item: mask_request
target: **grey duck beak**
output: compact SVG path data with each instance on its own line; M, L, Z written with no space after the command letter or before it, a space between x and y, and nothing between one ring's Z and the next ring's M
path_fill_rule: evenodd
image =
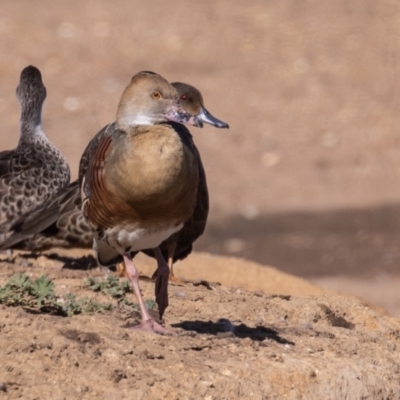
M202 107L199 114L196 116L198 120L211 125L217 128L229 128L228 124L214 117L208 110L203 107Z

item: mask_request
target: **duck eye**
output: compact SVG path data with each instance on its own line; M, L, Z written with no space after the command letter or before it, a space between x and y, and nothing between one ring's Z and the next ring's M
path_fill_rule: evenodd
M188 99L187 95L183 94L181 97L181 101L182 100L186 101Z
M156 91L152 93L151 96L153 99L160 99L161 97L161 96L160 92Z

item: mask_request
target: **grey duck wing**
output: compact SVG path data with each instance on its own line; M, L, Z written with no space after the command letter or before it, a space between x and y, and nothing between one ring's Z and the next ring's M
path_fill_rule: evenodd
M49 177L45 176L44 166L44 162L39 158L34 157L34 153L30 151L26 152L12 150L0 153L0 232L4 233L8 231L13 224L17 221L20 216L34 208L38 201L42 200L48 196L49 189Z
M79 203L80 194L78 181L74 181L66 187L60 190L57 195L40 205L33 211L22 216L13 224L11 228L14 232L4 241L0 244L0 250L15 248L22 248L32 250L39 250L36 246L32 246L34 241L30 240L18 246L19 242L24 241L35 234L37 241L43 231L48 236L52 233L58 233L58 222L64 215L68 215L76 210L80 211L76 204Z
M39 233L31 235L27 238L11 246L6 245L7 248L27 250L38 252L48 250L55 247L66 248L91 248L93 243L93 234L80 210L71 210L71 211L63 213L60 218L45 229Z
M80 161L79 174L79 179L73 182L66 187L62 189L54 196L47 201L41 204L32 212L26 213L13 223L10 229L14 231L11 236L0 244L0 250L9 249L24 249L34 251L42 251L56 246L61 247L91 247L93 239L92 232L81 211L82 202L80 185L87 170L93 153L103 138L109 136L115 127L115 124L109 124L96 134L95 136L89 143L84 151ZM0 174L2 170L1 155L0 152Z

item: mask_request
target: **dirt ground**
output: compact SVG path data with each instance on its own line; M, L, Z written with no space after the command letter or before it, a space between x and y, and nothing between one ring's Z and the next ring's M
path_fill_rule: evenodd
M175 335L165 336L138 332L129 328L139 320L137 312L119 309L100 314L64 317L33 313L19 307L11 308L0 306L0 398L9 399L185 399L338 399L398 399L400 391L400 364L398 353L400 342L400 321L384 315L353 298L324 293L322 289L268 267L258 268L259 278L269 278L279 295L221 285L211 281L204 286L198 284L199 267L209 261L208 275L219 266L233 264L234 271L240 268L254 274L256 265L242 260L194 254L191 261L181 263L187 277L195 278L195 284L170 285L170 305L165 316L165 324ZM1 285L15 272L27 272L33 279L46 272L52 279L62 300L68 292L110 303L111 297L88 290L83 280L89 276L104 280L105 270L87 270L64 264L67 258L60 261L42 256L35 260L18 257L15 263L2 263ZM143 256L136 261L144 273L151 273L155 263ZM154 298L154 283L144 280L140 284L145 298Z
M245 4L239 1L143 1L68 0L39 2L2 0L0 18L0 120L2 124L0 150L10 149L17 144L19 107L14 95L21 69L30 63L41 69L48 96L43 111L43 130L68 158L75 178L81 153L92 136L106 124L114 120L120 94L133 75L140 70L152 70L172 81L188 82L202 90L208 111L230 124L230 130L191 129L206 169L212 206L207 231L194 248L203 252L176 266L183 277L191 264L190 277L223 282L225 286L171 288L172 302L166 316L167 325L179 324L177 338L141 336L122 327L126 323L118 313L67 318L28 314L21 309L1 309L0 354L7 352L7 363L0 363L0 381L7 383L5 398L116 398L169 398L159 393L166 388L173 398L219 399L236 398L343 399L345 394L327 391L327 387L350 392L349 398L398 398L398 362L393 359L398 340L398 323L354 298L335 296L333 291L354 294L400 318L400 134L399 91L400 61L400 3L390 0L341 0L326 2L286 0L277 2L257 0ZM58 291L66 287L87 294L81 283L87 271L61 269L61 263L41 258L28 269L35 276L47 271L55 280ZM355 325L354 329L332 326L322 304ZM218 319L227 318L239 329L237 335L221 337ZM1 263L1 282L22 266ZM245 258L249 263L235 258L213 258L209 253ZM143 282L144 293L151 294L151 283ZM279 271L309 279L312 284ZM76 250L67 256L76 257L82 254ZM260 296L245 290L266 292ZM290 301L275 295L291 295Z

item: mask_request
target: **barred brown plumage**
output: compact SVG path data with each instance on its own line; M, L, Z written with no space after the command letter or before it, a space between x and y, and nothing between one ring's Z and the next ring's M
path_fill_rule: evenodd
M20 136L18 144L14 150L0 152L0 233L5 236L9 230L15 226L21 216L33 211L40 204L44 203L62 188L69 184L70 174L68 163L61 153L48 139L42 130L41 123L41 113L43 104L46 97L46 89L42 81L41 73L36 67L28 66L22 70L19 84L17 88L17 97L21 105L20 126Z

